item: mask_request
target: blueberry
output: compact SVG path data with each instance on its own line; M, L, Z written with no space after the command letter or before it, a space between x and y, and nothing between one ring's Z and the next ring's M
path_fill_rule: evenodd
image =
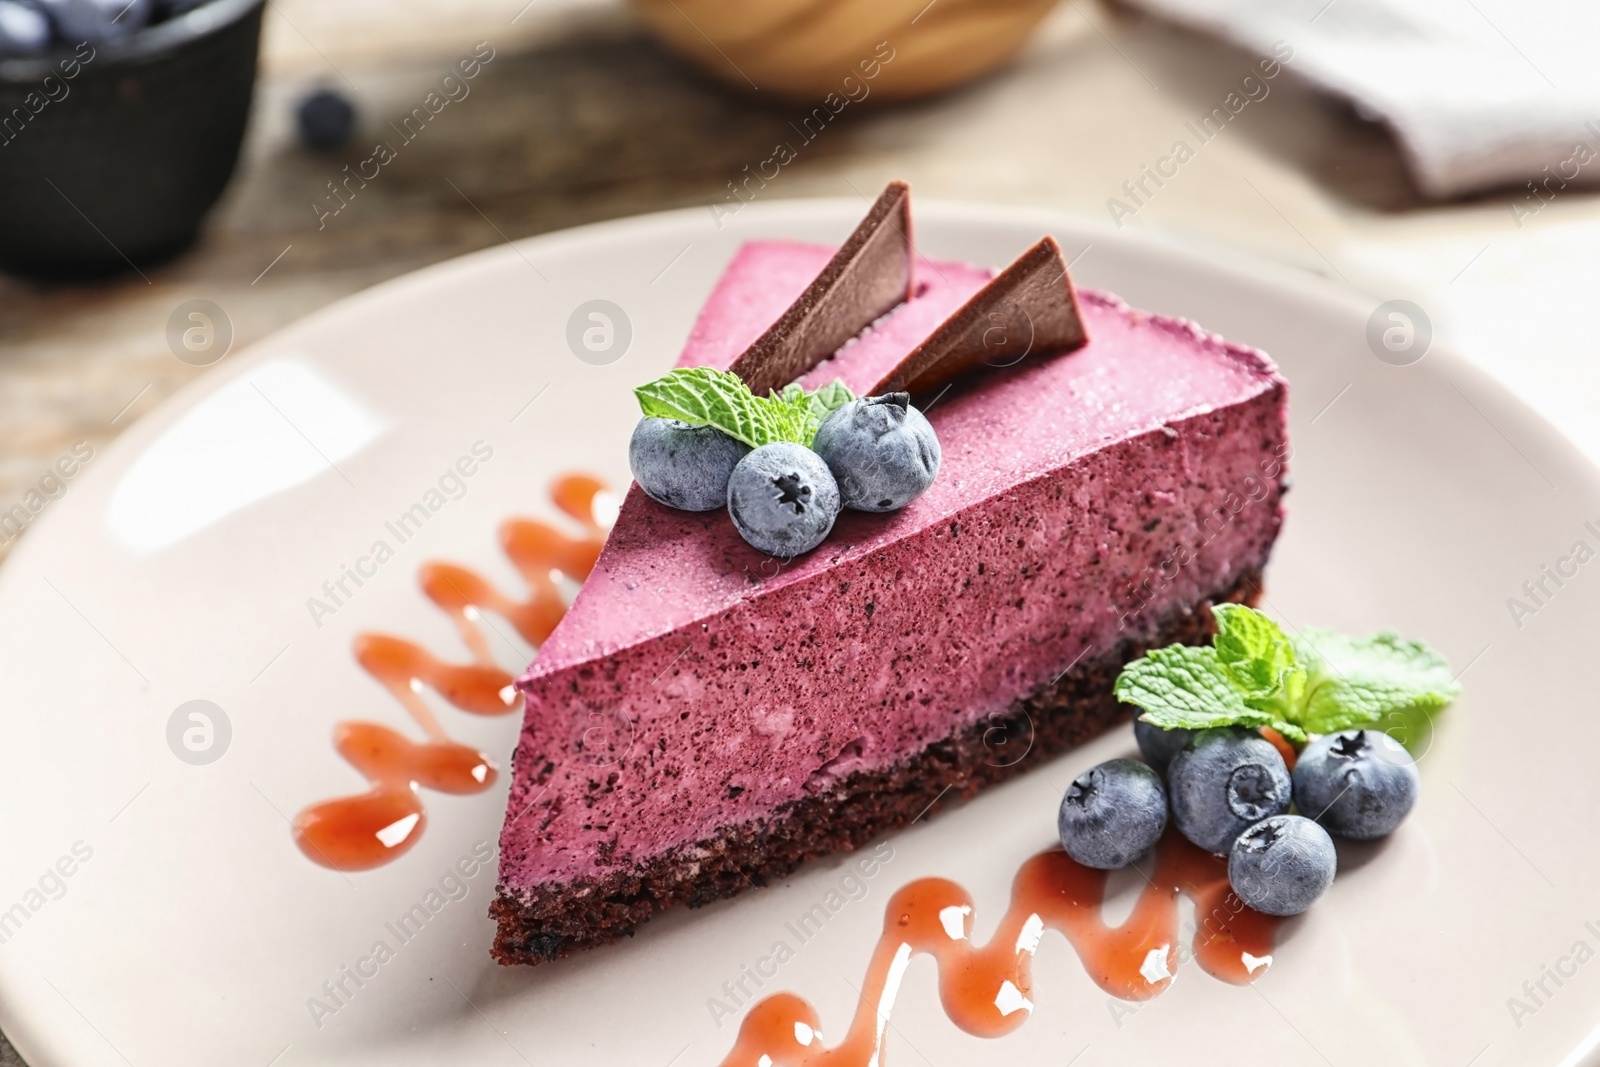
M151 0L37 0L36 6L43 10L54 25L58 37L68 43L107 41L127 36L145 26L151 20L152 8Z
M827 466L816 453L799 444L779 441L750 451L734 468L728 482L726 501L733 523L745 540L759 551L788 559L809 551L825 540L841 507L839 489Z
M317 151L329 150L345 144L353 133L355 121L355 108L344 95L333 89L320 89L304 97L297 106L296 116L299 135L306 146Z
M1333 834L1357 840L1374 840L1390 834L1413 808L1421 786L1416 767L1403 747L1379 731L1355 730L1322 736L1311 742L1300 756L1292 776L1294 799L1302 814L1318 822Z
M0 0L0 56L36 54L46 49L50 43L51 33L49 21L39 11L15 0Z
M1063 797L1058 814L1058 830L1064 849L1077 862L1097 869L1117 869L1127 866L1154 845L1165 829L1167 818L1167 796L1159 776L1148 765L1133 759L1112 759L1093 768L1076 778Z
M1238 897L1255 910L1274 916L1297 915L1309 908L1334 880L1337 864L1336 854L1330 835L1314 821L1297 815L1279 815L1257 822L1240 834L1230 850L1228 866L1229 882Z
M650 497L670 507L691 511L710 511L726 506L729 478L734 468L750 451L748 446L710 426L695 426L673 419L645 417L638 423L630 441L629 462L635 480Z
M1169 767L1168 780L1174 822L1181 833L1198 846L1216 854L1226 853L1240 833L1252 824L1287 811L1292 795L1290 777L1280 751L1258 734L1238 727L1202 731L1173 759Z
M902 508L932 485L941 463L941 449L933 428L921 412L909 405L909 395L902 392L858 399L841 406L824 419L812 444L837 479L844 507L871 512L888 512Z
M1141 753L1152 768L1164 776L1167 772L1172 758L1194 738L1196 731L1185 729L1164 729L1140 718L1135 718L1133 726L1135 738Z

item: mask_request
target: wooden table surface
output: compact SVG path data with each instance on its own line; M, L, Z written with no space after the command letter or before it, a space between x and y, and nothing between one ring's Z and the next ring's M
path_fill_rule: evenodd
M765 158L798 107L716 86L651 43L624 8L605 3L505 0L271 0L265 19L262 77L242 165L197 248L168 266L94 285L44 286L0 279L0 512L20 500L51 463L82 440L99 447L205 370L175 359L165 340L167 318L182 301L208 298L229 315L239 348L328 303L400 274L489 245L591 221L717 201L743 166ZM1591 290L1600 205L1595 196L1566 192L1531 224L1518 228L1508 206L1516 191L1440 206L1421 203L1385 130L1293 82L1283 77L1126 224L1328 275L1380 297L1407 296L1427 307L1440 330L1580 437L1600 412L1600 361L1589 358L1587 337L1600 335L1600 301L1566 299ZM1109 223L1107 201L1182 135L1183 122L1208 112L1248 68L1254 57L1119 8L1067 0L1013 66L975 85L929 101L844 115L785 169L764 196L854 195L902 176L920 195L1052 207ZM311 204L333 178L479 40L497 51L471 90L320 231ZM360 107L361 130L349 149L315 156L295 144L291 102L315 85L342 87ZM0 1067L21 1063L0 1039Z

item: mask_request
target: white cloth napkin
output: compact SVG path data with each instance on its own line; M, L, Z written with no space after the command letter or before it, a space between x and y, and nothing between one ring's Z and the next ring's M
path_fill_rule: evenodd
M1282 40L1294 50L1287 68L1386 122L1395 134L1424 194L1439 198L1532 181L1540 199L1549 199L1567 185L1600 183L1600 0L1125 0L1135 6L1216 35L1266 55Z

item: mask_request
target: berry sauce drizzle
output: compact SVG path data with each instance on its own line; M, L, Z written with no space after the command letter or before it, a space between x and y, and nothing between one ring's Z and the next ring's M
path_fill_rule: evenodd
M371 783L366 792L317 802L301 811L292 822L296 844L313 862L342 871L369 870L400 857L421 837L427 821L419 787L455 794L478 793L491 787L498 772L488 754L451 740L422 695L427 687L458 709L477 715L506 715L521 705L511 675L497 665L482 626L486 610L506 619L534 647L545 641L567 609L556 575L581 583L593 567L606 533L595 513L595 500L605 487L594 477L574 474L558 478L550 492L556 507L582 524L586 533L575 538L546 523L515 517L504 522L498 531L502 548L526 581L530 593L524 601L505 596L474 571L451 563L428 562L418 570L423 593L454 621L473 662L452 665L409 640L384 634L363 632L354 639L354 656L362 668L392 694L427 736L420 743L376 722L345 721L334 727L334 748Z
M887 904L883 933L874 949L851 1026L838 1045L824 1047L817 1013L807 1001L789 992L773 995L752 1006L722 1067L866 1067L885 1063L885 1035L905 968L913 955L924 952L937 960L941 1006L959 1028L978 1037L997 1038L1018 1029L1032 1013L1032 959L1046 928L1062 933L1076 949L1090 977L1109 995L1128 1000L1147 1000L1167 990L1180 960L1178 897L1186 894L1194 902L1197 926L1192 944L1193 956L1204 971L1228 983L1244 985L1264 974L1270 963L1278 920L1248 908L1229 889L1225 859L1208 854L1170 830L1157 846L1155 868L1125 923L1108 927L1101 917L1107 873L1079 865L1058 849L1037 854L1024 864L1014 880L1010 905L992 939L984 947L972 944L973 901L963 887L942 878L923 878L901 888Z

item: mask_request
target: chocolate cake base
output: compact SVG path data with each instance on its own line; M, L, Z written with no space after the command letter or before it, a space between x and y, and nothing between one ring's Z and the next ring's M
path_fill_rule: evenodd
M1248 572L1227 591L1163 622L1156 640L1147 645L1124 641L1109 652L1074 665L1056 681L891 768L850 774L828 793L796 800L770 818L734 827L718 837L677 848L598 879L540 887L524 897L499 887L489 912L499 925L491 955L503 964L535 964L558 959L630 934L654 913L679 904L698 907L789 874L808 859L861 847L880 835L937 812L955 800L970 798L982 787L1018 775L1130 718L1128 708L1113 697L1112 686L1122 666L1151 647L1207 641L1214 628L1209 608L1212 602L1256 603L1261 593L1259 570Z

